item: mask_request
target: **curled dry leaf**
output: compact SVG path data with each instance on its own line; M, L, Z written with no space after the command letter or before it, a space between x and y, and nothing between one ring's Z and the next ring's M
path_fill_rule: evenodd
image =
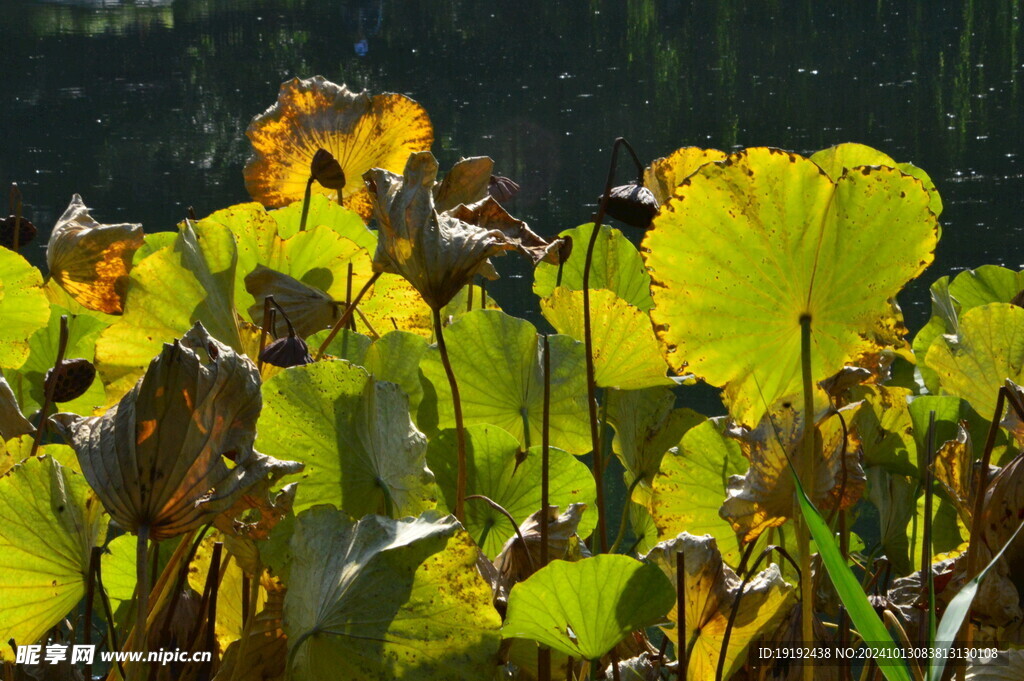
M488 259L509 250L515 250L530 258L535 265L542 258L557 259L559 242L549 244L527 228L526 224L509 216L491 196L468 206L460 205L449 211L437 213L433 191L439 164L430 152L421 152L410 155L403 176L376 167L364 176L370 192L380 230L378 244L373 263L376 271L402 275L417 289L428 305L435 309L443 307L477 274L493 280L499 276Z
M254 451L255 424L261 409L260 381L254 364L211 336L199 322L187 334L173 344L165 344L162 353L151 362L145 375L125 397L101 417L87 417L64 413L53 416L54 423L76 450L84 474L112 517L125 529L137 533L139 526L148 526L154 541L174 537L207 522L231 506L252 487L301 470L303 464L275 459Z
M433 141L433 129L427 112L416 102L400 94L387 93L373 96L365 92L357 93L317 76L302 80L295 78L281 85L277 103L252 120L246 133L253 145L253 153L244 170L246 186L252 198L267 206L280 207L301 199L310 175L311 163L318 150L322 149L330 153L339 163L345 182L341 190L314 185L314 190L342 202L368 219L373 214L361 178L366 171L376 167L397 171L402 168L410 153L429 149Z
M101 224L92 218L80 195L75 194L65 212L58 221L52 232L47 246L46 257L51 276L79 303L89 309L111 314L121 314L124 309L124 300L129 280L128 276L134 252L143 245L143 230L141 224Z
M433 190L435 201L435 209L440 213L454 208L460 204L468 204L473 203L487 196L492 176L494 161L488 157L472 157L461 159L453 165L441 182L435 183Z
M0 441L4 441L34 432L35 428L23 415L13 391L5 378L0 375Z

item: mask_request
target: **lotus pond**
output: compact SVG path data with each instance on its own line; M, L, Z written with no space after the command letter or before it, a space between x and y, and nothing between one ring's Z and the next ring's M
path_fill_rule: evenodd
M447 134L421 100L305 74L282 81L275 100L247 103L246 163L234 169L249 198L206 210L183 207L169 232L94 219L110 213L77 194L52 222L32 211L32 183L12 188L0 235L0 646L4 678L256 679L849 679L1015 679L1024 675L1021 561L1024 557L1024 274L996 263L937 277L931 268L950 229L934 170L884 149L849 141L799 153L768 146L636 148L624 138L608 138L590 205L563 206L569 229L540 229L518 216L520 185L498 157L445 153ZM873 662L800 664L786 655L797 643L872 652ZM184 652L166 666L126 660L72 661L68 650L84 644L100 651ZM915 286L930 293L930 308L909 324L896 296ZM529 304L494 284L511 273L528 283ZM964 647L1001 651L993 660L957 657ZM936 652L925 659L899 659L917 646ZM719 390L722 406L707 408L710 387Z

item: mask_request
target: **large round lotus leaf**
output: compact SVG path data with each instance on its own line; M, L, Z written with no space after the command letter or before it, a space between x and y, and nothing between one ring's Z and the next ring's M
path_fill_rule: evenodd
M289 669L295 681L317 681L331 678L370 681L476 681L493 676L499 644L500 617L492 605L492 591L476 569L478 549L452 517L432 521L430 516L397 520L370 515L354 523L332 508L318 507L298 516L291 542L292 563L284 609L284 629L289 641Z
M376 247L377 239L376 233L367 229L360 215L356 212L342 206L322 194L314 194L309 203L305 229L310 230L320 226L326 226L341 236L351 240L372 253ZM300 230L303 202L298 200L281 209L270 211L269 214L278 225L278 235L284 239L288 239Z
M519 444L515 438L497 427L480 425L466 428L467 480L467 495L483 495L496 502L511 514L518 526L541 507L541 447L535 445L522 457L518 456ZM563 509L574 503L583 503L592 508L596 495L594 480L587 466L565 451L549 448L549 504ZM506 517L482 500L468 500L465 505L464 525L484 554L492 558L497 556L507 540L514 536L515 530ZM454 507L457 472L457 450L454 430L445 430L429 442L428 465L435 474L449 509ZM585 513L576 533L585 539L597 524L593 513Z
M994 413L999 390L1008 378L1018 384L1024 381L1024 308L1004 303L992 303L973 308L961 316L957 336L939 336L931 345L925 359L926 365L937 373L942 392L965 399L982 417L989 418Z
M246 132L253 146L253 154L245 168L246 187L254 199L268 206L282 206L302 198L310 172L310 164L317 151L322 148L331 153L341 166L346 182L340 193L346 206L369 218L372 213L362 175L374 167L400 172L411 152L429 149L433 140L433 129L426 111L416 102L400 94L387 93L373 96L365 92L357 93L317 76L306 80L294 78L282 84L277 102L251 122ZM314 182L312 190L337 200L339 192Z
M730 564L738 565L742 551L739 539L728 522L720 517L719 510L727 495L728 483L731 476L742 475L749 465L736 442L720 433L714 422L706 421L687 431L680 441L678 451L666 454L661 462L661 472L654 480L650 509L660 539L670 539L685 531L713 536L722 547L724 559Z
M643 311L649 311L654 304L650 293L650 277L636 248L619 230L603 225L595 245L590 278L590 289L610 289L620 298ZM570 257L562 264L562 281L558 281L559 266L541 262L535 269L533 292L543 298L550 296L558 285L574 290L582 290L583 273L587 249L593 230L593 223L588 223L562 232L559 237L571 237L573 246Z
M81 474L65 469L50 458L29 458L0 479L0 594L0 636L6 641L13 639L19 645L34 644L74 608L85 594L86 579L92 547L102 545L107 530L107 519ZM0 659L13 660L13 651L10 646L0 646Z
M507 614L502 631L503 638L529 638L578 659L598 660L631 632L655 624L665 616L675 601L675 593L669 580L657 567L626 556L604 554L573 562L556 560L513 587L509 598Z
M435 506L433 476L426 466L426 439L410 420L407 398L396 384L374 381L363 368L336 359L287 369L263 384L263 411L260 419L256 448L265 452L291 456L305 465L294 506L296 512L318 504L332 504L355 517L376 513L396 517L415 515Z
M756 424L770 403L801 390L801 317L810 316L812 376L817 381L836 373L847 362L881 349L867 337L882 320L894 315L889 299L931 262L937 239L937 221L928 206L930 197L919 181L891 168L862 168L833 182L816 164L795 154L767 148L752 148L733 154L725 162L706 164L678 187L673 198L663 206L643 244L655 294L654 321L676 371L687 368L713 385L723 385L732 416L743 423Z
M600 289L591 292L590 301L595 380L598 386L626 390L634 390L660 385L669 385L673 383L666 375L668 367L663 357L648 314L618 298L612 290ZM558 333L584 341L583 292L559 286L550 296L541 300L541 311Z
M230 230L219 224L210 222L193 226L186 224L181 228L173 245L150 255L132 269L124 315L114 324L103 331L96 343L96 358L99 372L107 386L108 403L116 402L144 372L151 359L160 352L163 344L183 335L198 321L218 340L240 352L242 345L234 311L234 290L237 256L234 238Z
M0 443L0 476L2 476L16 464L31 457L35 439L33 434L26 434L18 437L8 439ZM53 443L40 446L35 456L49 456L67 470L81 473L81 467L74 451L69 445Z
M714 679L730 615L735 605L738 611L726 652L723 679L729 679L745 660L749 646L755 639L772 634L789 613L796 599L794 587L784 581L777 566L773 564L753 577L740 594L741 580L731 567L723 563L714 538L707 536L700 537L682 533L676 538L658 544L645 558L657 565L676 587L678 555L682 552L685 572L684 618L686 638L685 645L688 655L687 674L689 679ZM678 625L663 631L674 643L678 643L679 621L678 608L674 603L667 618Z
M36 330L46 325L50 313L48 299L43 291L41 273L19 254L5 248L0 248L0 319L4 320L0 326L0 369L19 368L28 357L30 352L28 340Z
M963 271L951 280L947 275L935 281L931 286L932 316L925 326L918 332L913 341L913 350L918 359L918 368L929 392L939 393L939 380L935 372L921 361L936 338L944 334L956 334L959 324L959 317L971 309L989 303L1009 303L1024 287L1024 273L993 265L985 265L976 269Z
M490 424L506 430L518 439L523 450L542 441L543 394L542 345L535 329L529 322L492 310L475 310L464 315L443 332L460 393L465 425ZM585 364L583 345L565 336L556 335L549 338L551 353L550 402L550 444L575 454L583 454L591 449L586 403ZM421 369L436 391L439 428L455 427L454 411L449 384L437 348L431 347L421 364Z
M658 159L644 170L644 186L651 190L660 205L669 199L678 185L705 163L724 160L728 154L714 149L704 149L697 147L682 147L667 157Z
M943 207L942 201L938 191L927 172L911 163L898 163L888 155L869 146L857 143L844 143L816 152L809 159L817 164L836 182L846 171L865 166L884 166L896 169L920 181L929 194L929 207L937 217L941 214Z

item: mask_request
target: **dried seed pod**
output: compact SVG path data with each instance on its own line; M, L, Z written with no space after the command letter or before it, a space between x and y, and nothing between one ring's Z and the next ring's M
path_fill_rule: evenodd
M491 175L489 183L488 191L491 196L500 203L506 202L514 198L520 192L520 185L515 182L508 177Z
M289 335L269 343L264 349L259 357L262 362L284 368L312 363L313 361L305 341L297 336Z
M88 360L81 358L62 360L56 368L48 371L44 380L45 389L49 392L51 399L57 403L67 402L76 399L85 393L94 381L96 373L94 365Z
M310 176L326 188L341 191L346 183L345 173L339 163L331 153L321 148L315 153L310 166Z
M16 220L15 215L11 215L0 221L0 246L13 250L14 246L14 231ZM22 216L19 227L19 237L18 239L19 249L34 239L36 235L37 231L36 227L28 220Z
M659 205L652 192L645 187L637 184L628 184L612 188L609 194L606 209L606 214L628 225L642 229L648 228L659 209Z

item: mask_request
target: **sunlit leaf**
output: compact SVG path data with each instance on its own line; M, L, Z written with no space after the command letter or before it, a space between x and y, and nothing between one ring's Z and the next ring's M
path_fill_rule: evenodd
M880 386L857 386L850 391L851 401L864 400L864 405L856 413L849 426L858 433L863 451L865 466L880 465L891 471L914 476L918 475L918 452L914 435L914 425L909 409L911 391L905 388Z
M240 640L230 644L222 657L219 670L214 679L221 681L225 679L236 679L240 681L263 681L269 679L278 679L283 677L287 658L287 640L283 632L283 606L286 589L279 584L273 582L266 601L256 613L243 652ZM268 582L265 578L262 585L266 586Z
M366 92L355 93L320 76L302 80L294 78L281 85L277 103L252 120L246 133L253 145L253 154L245 168L246 187L254 199L268 206L282 206L301 199L310 175L310 163L318 149L326 149L340 164L347 180L340 196L346 205L367 218L372 214L362 179L363 174L374 167L401 172L410 153L429 149L433 141L433 129L426 111L416 102L402 95L390 93L372 96ZM336 200L339 193L314 183L313 190Z
M290 674L298 681L338 678L383 681L406 679L421 681L478 681L493 674L498 649L500 618L491 604L491 589L476 570L477 548L451 517L433 521L430 516L394 520L370 515L354 523L342 513L322 506L299 515L291 542L292 566L284 613L285 631L288 636Z
M506 432L493 426L473 426L466 429L466 495L484 495L508 510L518 526L541 507L541 448L535 445L523 457L517 456L520 442ZM593 478L588 468L573 456L559 449L549 448L549 503L564 508L575 502L592 506L596 497ZM486 556L495 557L516 531L507 518L482 500L466 501L464 526ZM449 509L455 506L457 448L453 431L447 429L429 442L428 465L435 474ZM597 521L592 514L584 514L578 533L586 539Z
M5 640L13 639L19 645L33 644L72 610L85 594L86 579L92 546L102 545L107 531L107 518L81 475L63 468L50 458L29 458L0 479L0 591L5 595L0 602L0 635ZM14 652L10 646L0 646L0 659L13 661Z
M471 204L482 199L487 195L494 166L493 160L488 157L473 157L461 159L453 165L442 181L435 184L433 188L437 212L442 212L452 209L461 204Z
M140 224L100 224L92 218L81 197L75 194L64 214L58 220L51 234L46 253L47 263L50 274L74 299L87 308L107 313L120 314L124 308L124 300L128 286L128 276L134 253L143 243L143 230Z
M664 540L672 538L685 531L712 535L721 545L725 560L732 565L739 565L741 550L739 538L728 522L720 517L719 510L726 498L729 480L747 470L748 463L736 441L721 434L713 421L705 421L687 431L679 444L678 452L670 452L662 458L660 474L654 479L650 510L657 528L658 537Z
M687 368L713 385L724 385L731 416L746 424L756 424L770 403L801 390L800 343L802 317L810 317L812 376L819 380L836 373L845 363L881 350L870 338L879 321L893 314L889 299L931 262L937 239L937 221L928 207L929 195L918 181L891 168L865 168L832 181L815 163L794 154L768 148L753 148L731 155L725 162L706 164L677 188L674 196L662 208L643 244L657 304L651 314L675 370Z
M0 318L3 322L0 326L0 368L18 368L25 362L30 352L28 340L35 331L45 326L49 317L49 304L42 288L41 273L19 254L4 248L0 248Z
M493 559L493 567L497 574L495 593L507 600L508 595L514 585L526 579L543 566L542 555L543 541L541 530L543 511L537 510L519 525L519 533L511 536L501 548L500 553ZM582 519L587 516L585 503L570 504L561 514L558 506L550 505L547 510L548 532L547 542L548 560L580 560L591 555L578 532ZM596 522L592 516L589 522L591 531Z
M685 576L684 618L686 637L684 644L688 657L687 676L693 679L711 679L715 677L723 640L730 614L739 595L741 580L729 565L724 563L714 538L709 536L700 537L682 533L677 538L659 543L645 558L660 568L676 588L678 554L683 553ZM794 587L784 581L776 565L771 565L751 579L744 589L735 624L732 628L722 678L727 680L744 662L750 645L754 639L771 633L781 622L796 599ZM663 631L672 641L678 643L679 621L678 608L674 604L667 617L678 626L667 628Z
M651 279L637 249L619 230L603 225L595 245L590 280L590 289L609 289L629 304L643 311L651 310L653 303L650 292ZM559 236L571 238L573 246L571 254L562 267L561 281L558 280L559 265L540 263L535 270L533 292L542 298L550 296L559 285L575 290L582 290L583 273L588 243L593 232L593 223L589 223L561 232Z
M252 449L261 404L259 379L254 364L211 337L199 323L185 335L165 348L151 363L143 379L117 404L100 417L83 417L65 413L51 417L58 429L75 448L85 476L110 515L123 528L136 534L141 526L147 526L154 541L173 537L204 524L234 504L235 499L255 486L271 484L281 476L301 470L301 464L265 456Z
M35 428L25 417L10 385L5 377L0 374L0 442L34 432ZM1 466L0 475L6 471Z
M666 375L668 367L663 357L648 314L628 304L608 289L591 291L590 301L595 379L597 386L627 390L634 390L660 385L671 385L672 381ZM584 341L583 292L559 286L550 296L541 300L541 311L558 333Z
M500 427L516 437L524 449L541 442L543 395L542 347L535 328L529 322L492 310L475 310L459 318L444 331L452 366L459 386L465 425L490 424ZM585 362L581 345L566 336L551 336L550 444L575 454L581 454L590 450L591 444L586 414ZM436 391L436 405L440 428L455 427L454 412L450 389L437 349L431 346L421 365L421 369Z
M878 524L878 540L896 575L905 575L914 570L920 563L910 563L911 542L915 539L909 535L913 534L912 521L915 517L917 485L917 480L897 473L893 473L880 466L871 466L865 471L866 483L866 498L877 508ZM919 538L923 531L923 513L916 529ZM791 477L788 472L782 474Z
M650 164L644 171L644 185L652 191L659 205L663 205L672 195L677 186L700 167L706 163L724 160L728 155L724 152L713 149L704 149L697 147L683 147L673 152L670 156L658 159Z
M580 659L597 660L631 632L654 624L666 614L674 601L674 591L669 581L657 567L623 555L599 555L576 562L554 561L512 589L502 633L503 638L528 638Z
M332 360L287 369L265 383L263 389L265 404L259 427L258 447L272 455L292 457L306 465L294 506L297 512L319 504L332 504L356 518L373 513L395 517L415 515L436 505L433 476L426 466L426 439L410 420L407 398L396 384L375 381L361 368L340 360Z

